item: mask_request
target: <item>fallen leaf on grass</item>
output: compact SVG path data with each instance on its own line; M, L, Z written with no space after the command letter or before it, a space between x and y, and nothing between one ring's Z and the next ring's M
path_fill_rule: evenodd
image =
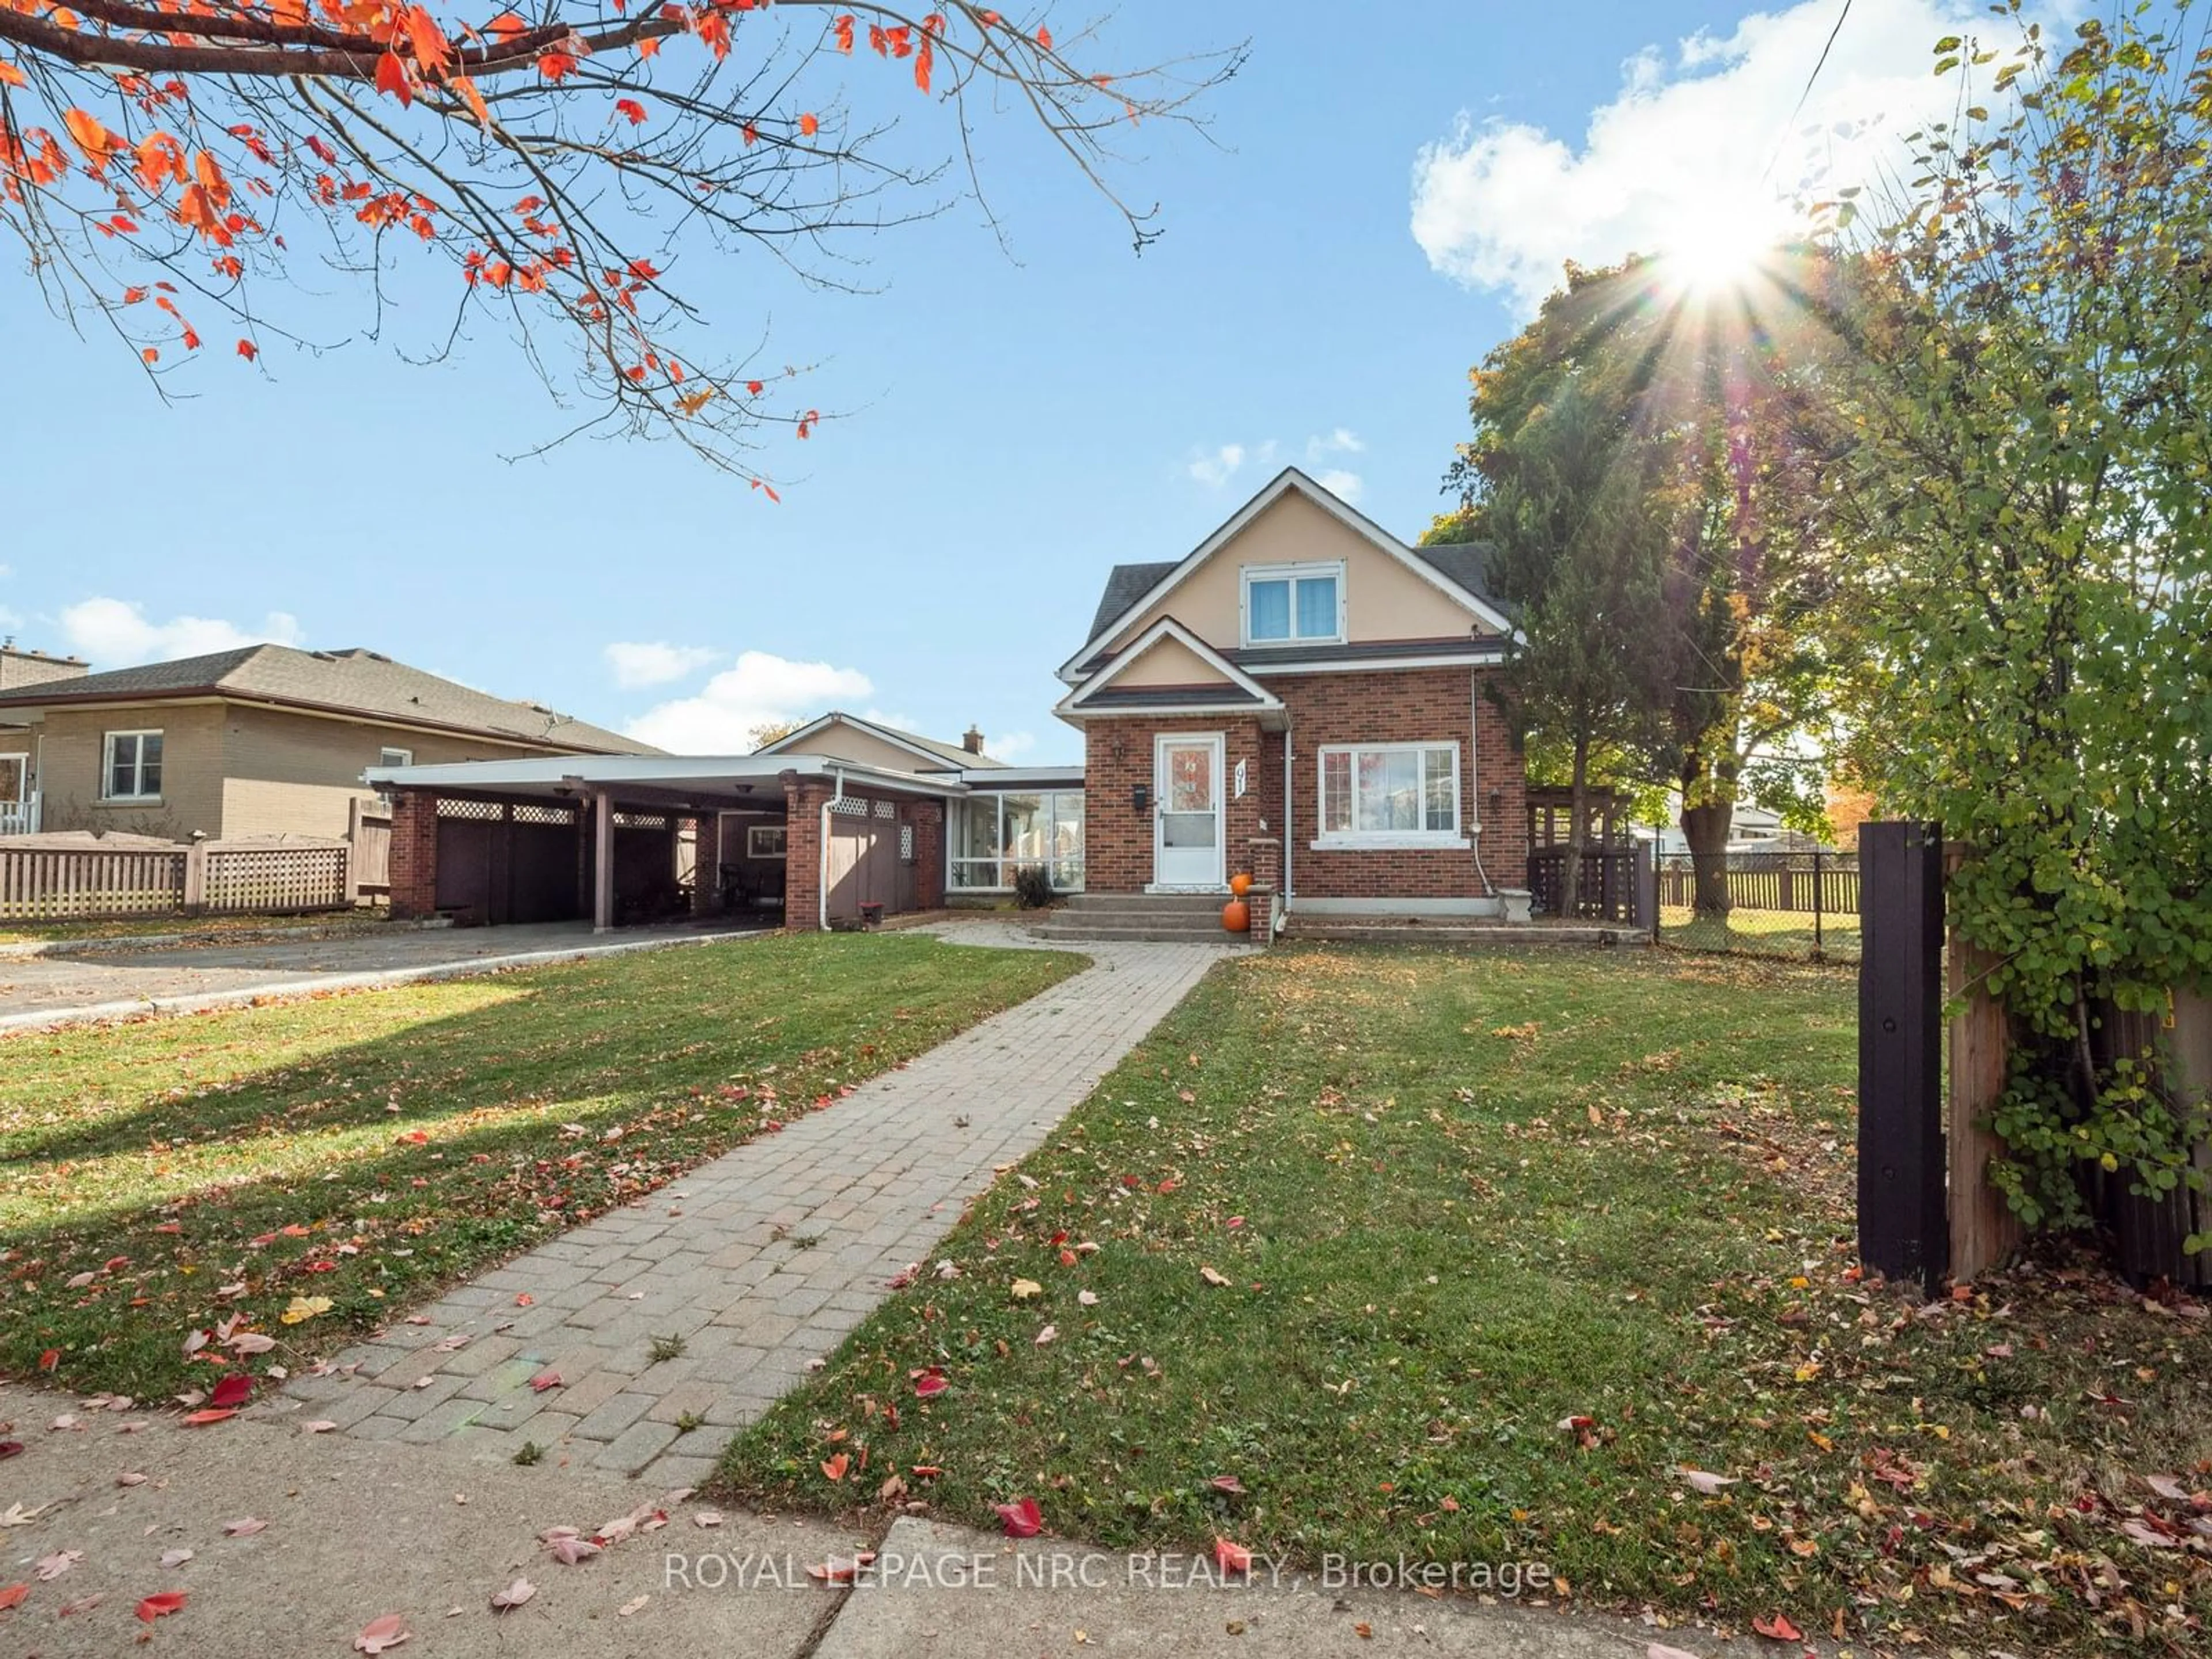
M1042 1530L1041 1508L1034 1498L1025 1498L1010 1503L997 1504L993 1507L1001 1518L1006 1535L1018 1538L1036 1537Z
M56 1553L40 1559L34 1565L34 1577L41 1582L50 1582L67 1573L78 1562L83 1559L83 1552L72 1550Z
M1035 1339L1035 1345L1041 1346L1048 1345L1055 1340L1058 1334L1055 1325L1048 1323L1042 1328Z
M1760 1635L1773 1640L1784 1642L1796 1642L1803 1639L1802 1632L1785 1615L1777 1614L1756 1617L1752 1621L1753 1628Z
M914 1375L913 1388L915 1397L924 1399L932 1398L944 1392L948 1385L947 1380L938 1368L932 1367Z
M1699 1493L1709 1496L1716 1495L1727 1487L1738 1483L1737 1480L1682 1466L1678 1472L1684 1482Z
M1036 1281L1026 1279L1016 1279L1010 1286L1010 1294L1016 1300L1028 1300L1042 1294L1042 1285Z
M331 1298L320 1296L310 1297L295 1295L279 1317L281 1322L289 1325L299 1324L328 1311L333 1305Z
M276 1345L275 1339L264 1334L252 1332L240 1332L234 1335L228 1345L235 1352L242 1355L259 1354L272 1351Z
M820 1465L823 1474L832 1482L842 1480L850 1465L849 1455L841 1451Z
M251 1376L241 1373L233 1373L225 1376L217 1382L210 1397L210 1405L216 1407L234 1407L245 1404L252 1394L254 1380Z
M1225 1287L1232 1281L1210 1265L1200 1267L1200 1275L1204 1283L1212 1287Z
M1086 1307L1097 1305L1100 1299L1097 1293L1086 1289L1079 1291L1077 1299L1079 1304Z
M1243 1495L1247 1490L1242 1484L1240 1480L1234 1474L1213 1476L1209 1484L1217 1490L1229 1494Z
M358 1632L352 1644L356 1650L368 1655L380 1655L406 1642L411 1634L405 1627L402 1615L392 1613L374 1620Z
M179 1590L159 1593L143 1598L135 1609L136 1617L142 1621L149 1624L158 1619L180 1611L186 1602L186 1593Z
M519 1577L509 1584L491 1595L490 1601L495 1611L506 1612L522 1605L535 1595L537 1588L526 1578ZM592 1547L592 1553L596 1553L596 1547Z
M1249 1573L1252 1557L1249 1549L1218 1535L1213 1542L1213 1553L1217 1565L1223 1574Z

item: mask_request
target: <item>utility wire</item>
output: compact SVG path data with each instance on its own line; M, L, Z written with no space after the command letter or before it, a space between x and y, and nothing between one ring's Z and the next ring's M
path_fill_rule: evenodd
M1842 8L1778 141L1761 176L1762 185L1770 177L1787 143L1789 133L1794 130L1827 62L1841 31L1851 13L1853 0L1844 0Z

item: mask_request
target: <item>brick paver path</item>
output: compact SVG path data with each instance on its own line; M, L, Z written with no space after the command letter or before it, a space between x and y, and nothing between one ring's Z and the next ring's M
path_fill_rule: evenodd
M1097 965L858 1089L849 1097L730 1152L639 1202L606 1214L459 1288L422 1310L428 1324L401 1324L339 1358L360 1365L351 1376L295 1379L287 1405L362 1437L451 1443L507 1458L529 1441L558 1458L685 1486L705 1475L728 1431L753 1421L887 1295L887 1280L929 1253L999 1169L1030 1152L1226 951L1218 945L1102 943L1085 947ZM947 936L981 945L1031 945L1027 935L996 923L948 927ZM654 1363L654 1338L681 1337L682 1354ZM530 1380L551 1369L562 1385L537 1393Z

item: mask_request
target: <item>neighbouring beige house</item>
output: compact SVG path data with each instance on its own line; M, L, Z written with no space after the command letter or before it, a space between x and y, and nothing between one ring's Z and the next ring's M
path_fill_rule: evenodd
M328 652L264 645L94 674L76 661L10 650L0 660L0 793L13 792L13 813L0 805L0 831L116 830L176 838L229 839L282 835L344 836L353 802L373 796L362 776L367 769L563 755L652 755L658 750L532 702L505 700L358 648Z

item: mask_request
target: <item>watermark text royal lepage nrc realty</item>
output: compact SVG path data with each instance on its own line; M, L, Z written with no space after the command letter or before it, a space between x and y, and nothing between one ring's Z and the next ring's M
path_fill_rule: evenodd
M836 1562L835 1582L858 1589L1102 1589L1132 1588L1163 1590L1314 1587L1325 1590L1408 1589L1478 1593L1508 1598L1548 1592L1553 1580L1550 1567L1542 1562L1432 1561L1401 1558L1367 1560L1324 1554L1316 1571L1299 1571L1255 1554L1249 1571L1226 1571L1206 1553L1152 1552L1119 1556L1075 1551L974 1552L954 1551L887 1552ZM823 1581L823 1565L783 1552L665 1553L663 1583L667 1589L780 1589L817 1588Z

